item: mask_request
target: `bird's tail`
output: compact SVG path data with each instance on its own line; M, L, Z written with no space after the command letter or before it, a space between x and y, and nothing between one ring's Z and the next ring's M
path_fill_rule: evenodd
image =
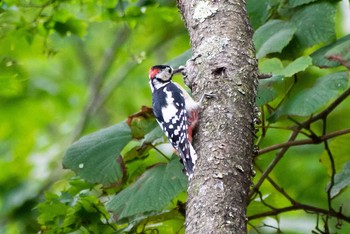
M183 151L180 150L180 155L186 171L187 176L190 178L192 176L197 158L197 154L190 142L187 143L185 147L185 150Z

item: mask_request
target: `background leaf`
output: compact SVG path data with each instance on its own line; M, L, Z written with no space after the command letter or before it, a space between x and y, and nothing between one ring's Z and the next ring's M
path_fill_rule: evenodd
M334 185L332 188L331 193L331 197L334 197L338 195L342 190L350 185L350 179L349 181L350 175L350 162L347 162L341 171L335 175L334 180ZM328 184L328 188L330 185L331 184Z
M345 90L348 86L349 76L347 72L338 72L319 78L312 87L304 90L301 90L297 93L291 96L270 116L269 121L273 122L282 116L286 115L307 116L311 115L329 102L333 98L337 96L339 92Z
M273 100L277 97L283 92L283 88L285 83L284 77L280 75L275 75L268 79L265 79L259 80L259 84L257 90L256 106L261 106Z
M284 47L288 45L297 29L290 23L286 21L278 20L271 20L265 24L258 29L254 34L253 39L257 51L256 58L260 58L270 53L277 52L281 52Z
M321 48L310 55L312 56L314 66L315 65L323 68L330 67L335 67L340 65L340 63L334 60L331 60L329 57L333 55L339 55L345 59L346 60L350 59L348 57L350 54L350 34L346 36L336 41L336 42Z
M106 205L107 209L118 215L118 220L139 214L154 211L158 211L164 208L170 201L187 188L187 176L182 171L183 167L178 157L174 157L168 164L163 164L157 165L147 171L133 184L112 198Z
M299 72L303 71L309 67L311 64L312 66L312 61L311 57L307 56L303 56L298 58L289 64L278 74L283 75L286 77L290 77Z
M248 0L247 3L247 8L249 16L250 22L254 30L258 28L267 21L271 13L274 6L277 5L276 1L270 0Z
M123 163L120 154L121 151L124 147L131 139L131 134L130 129L124 121L111 127L103 129L89 135L83 137L69 147L63 159L64 168L73 170L78 175L90 183L100 183L107 186L117 182L123 177Z
M327 2L321 2L317 3L311 4L299 9L296 13L292 15L291 21L297 29L296 33L295 33L298 45L304 49L323 42L324 43L330 42L335 39L334 21L335 19L335 5L331 3Z
M276 74L281 74L281 73L284 68L283 64L281 60L277 58L273 58L269 59L264 59L260 60L259 65L259 71L262 73L269 73Z
M317 1L318 0L289 0L288 2L288 6L291 7L295 7L303 5L309 3Z

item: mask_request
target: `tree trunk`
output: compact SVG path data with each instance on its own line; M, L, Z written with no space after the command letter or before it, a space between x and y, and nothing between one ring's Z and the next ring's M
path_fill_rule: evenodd
M194 145L199 156L195 169L194 175L189 184L186 217L186 234L211 233L246 233L246 207L252 172L252 163L254 132L255 102L257 79L257 65L252 40L252 31L248 22L244 0L209 1L205 0L178 0L178 4L189 32L194 57L186 63L187 76L196 100L204 93L211 93L215 95L213 99L203 101L199 124L194 140Z

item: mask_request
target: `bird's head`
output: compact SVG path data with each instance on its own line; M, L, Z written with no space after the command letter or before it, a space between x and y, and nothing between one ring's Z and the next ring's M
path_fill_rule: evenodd
M149 71L149 77L151 80L155 79L160 82L167 82L171 80L173 75L173 68L167 65L156 65L152 67L151 67Z

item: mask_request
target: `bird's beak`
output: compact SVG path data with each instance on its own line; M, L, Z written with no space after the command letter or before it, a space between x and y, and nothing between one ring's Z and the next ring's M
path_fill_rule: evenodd
M182 71L186 68L183 66L179 66L181 67L176 68L173 70L173 74L182 73Z

